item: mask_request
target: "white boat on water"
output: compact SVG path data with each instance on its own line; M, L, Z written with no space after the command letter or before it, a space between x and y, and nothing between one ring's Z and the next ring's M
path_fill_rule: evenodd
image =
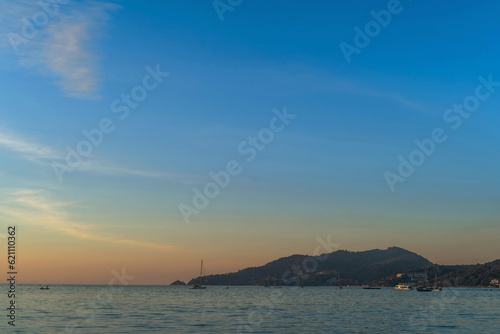
M412 287L407 283L400 283L395 286L395 290L400 290L407 291L412 290Z

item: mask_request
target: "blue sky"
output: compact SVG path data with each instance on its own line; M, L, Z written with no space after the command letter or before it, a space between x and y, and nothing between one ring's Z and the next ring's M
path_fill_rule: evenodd
M493 260L500 250L492 235L498 234L498 156L500 91L491 93L455 132L442 118L445 111L474 93L481 77L500 81L497 5L495 1L440 3L428 1L401 1L389 24L347 62L339 46L343 42L354 45L355 30L374 20L370 12L386 10L390 1L250 1L243 1L220 18L211 1L120 2L72 1L63 6L15 51L8 37L23 37L23 18L30 20L43 9L30 1L2 1L0 107L0 216L6 224L19 224L24 232L27 263L43 261L36 247L45 249L43 255L51 256L44 240L82 260L90 247L102 255L101 270L121 265L143 273L138 282L158 284L195 275L198 259L203 257L212 272L223 272L261 263L293 253L312 253L316 238L330 235L346 250L361 250L395 245L410 249L440 263L473 263ZM383 174L397 171L399 154L406 157L416 148L413 140L429 138L434 128L444 128L449 138L392 193ZM186 225L178 204L192 204L193 188L201 189L211 180L208 172L222 170L230 160L238 160L244 170ZM64 163L67 145L74 149L84 137L81 131L95 129L105 117L116 127L75 170L58 181L51 164ZM269 125L274 109L284 109L297 116L249 164L237 149L240 144ZM157 68L170 74L122 121L110 104L142 83L147 68ZM106 282L108 276L90 268L90 262L79 267L77 276L67 276L67 282ZM130 254L147 255L152 261L139 266ZM34 268L26 276L40 276Z

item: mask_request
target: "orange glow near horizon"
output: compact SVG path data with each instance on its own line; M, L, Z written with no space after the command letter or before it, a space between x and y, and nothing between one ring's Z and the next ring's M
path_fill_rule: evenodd
M263 243L245 243L240 241L239 246L230 241L221 241L212 249L209 242L200 242L199 247L187 251L173 252L160 252L134 245L122 245L108 244L97 241L80 240L66 237L62 239L53 235L51 239L48 232L37 231L32 234L24 229L18 245L18 260L19 282L25 284L107 284L112 277L111 270L121 271L124 267L127 274L135 276L131 284L144 285L167 285L176 280L188 281L198 275L200 258L204 260L207 275L233 272L249 267L263 265L278 258L295 254L312 254L317 246L315 239L311 237L309 243L300 242L287 244L273 243L269 242L268 247ZM494 251L497 246L492 238L488 239L483 235L478 235L477 238L484 238L482 253L469 251L464 240L451 245L444 251L445 244L438 244L439 236L431 237L426 244L415 242L409 237L403 240L406 245L394 245L390 240L356 243L350 238L343 238L339 248L354 251L361 251L376 248L384 249L391 246L398 246L417 253L438 264L471 264L488 262L495 259ZM472 244L474 240L467 241Z

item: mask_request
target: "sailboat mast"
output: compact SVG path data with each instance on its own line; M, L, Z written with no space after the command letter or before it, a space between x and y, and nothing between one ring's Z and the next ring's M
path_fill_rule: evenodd
M201 260L200 275L200 285L202 284L203 268L203 260Z

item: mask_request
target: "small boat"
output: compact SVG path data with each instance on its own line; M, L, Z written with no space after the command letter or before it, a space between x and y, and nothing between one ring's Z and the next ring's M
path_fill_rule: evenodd
M267 281L264 286L265 287L270 287L271 286L270 282L270 278L268 274Z
M434 291L442 291L442 287L439 287L437 281L437 268L436 270L434 284L433 292Z
M45 287L41 286L40 289L43 290L49 290L51 289L47 286Z
M190 288L193 289L206 289L206 286L203 286L199 284L195 284Z
M281 286L277 285L277 277L275 274L274 285L271 287L276 288L281 288Z
M204 277L203 260L201 260L201 267L200 271L199 284L195 284L190 288L193 289L206 289L206 286L203 286L201 283L203 275Z
M340 274L341 273L337 272L338 273L337 280L337 285L336 289L339 290L343 289L342 288L342 286L340 284Z
M430 283L428 279L427 272L427 271L425 267L425 285L417 286L416 290L420 292L429 292L433 291L433 287L430 284Z
M362 288L365 289L381 289L380 287L376 287L368 285L363 285Z
M412 290L412 287L407 283L400 283L395 286L395 290L399 290L406 291Z

